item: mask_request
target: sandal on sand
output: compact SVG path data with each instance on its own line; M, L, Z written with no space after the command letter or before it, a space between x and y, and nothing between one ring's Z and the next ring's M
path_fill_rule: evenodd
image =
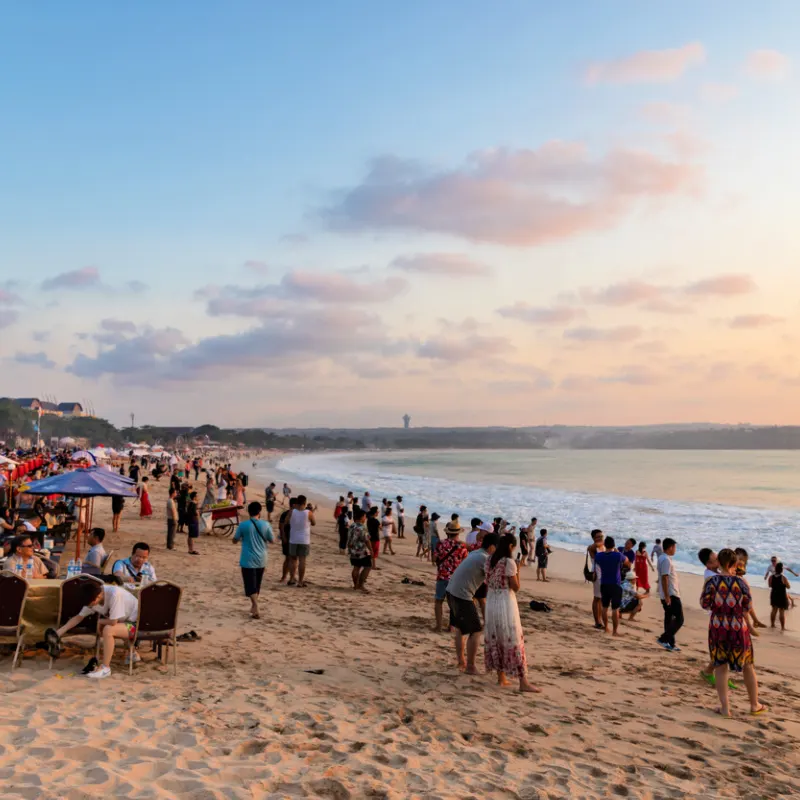
M756 716L765 713L769 711L769 707L764 704L760 704L759 708L750 712L751 716Z
M709 674L704 672L700 669L700 676L709 686L714 687L716 686L716 678L713 673Z
M292 579L288 581L286 585L288 586L292 586L297 585L297 581L293 579Z

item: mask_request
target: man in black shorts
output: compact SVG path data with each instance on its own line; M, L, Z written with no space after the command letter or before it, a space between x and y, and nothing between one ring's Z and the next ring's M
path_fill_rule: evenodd
M482 629L482 624L475 597L484 580L486 563L496 547L499 537L494 533L486 533L481 543L481 548L470 553L454 571L448 583L446 597L450 611L450 625L455 631L455 645L459 669L463 670L466 674L478 674L475 662ZM464 642L465 635L467 638L465 659Z
M276 484L273 482L266 487L265 494L265 504L267 515L267 521L271 524L271 515L274 510L275 504L275 490Z
M278 527L284 561L282 567L282 576L279 583L285 583L289 575L290 569L290 548L289 544L290 532L290 521L292 512L296 506L296 498L291 498L289 502L289 507L283 511L279 519Z
M600 571L600 592L602 608L602 622L604 631L608 633L608 610L610 605L612 611L612 618L613 636L619 636L618 630L622 598L621 571L623 565L630 565L624 555L615 549L615 540L609 536L604 539L604 551L595 553L595 565Z

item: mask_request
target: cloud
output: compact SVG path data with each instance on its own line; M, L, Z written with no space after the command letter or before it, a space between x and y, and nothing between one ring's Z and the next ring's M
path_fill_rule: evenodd
M590 85L605 83L613 84L636 83L666 83L678 80L690 67L704 63L706 55L705 49L700 42L692 42L677 48L670 49L641 51L630 56L607 61L599 61L590 63L585 72L585 82Z
M411 272L452 277L481 277L490 275L492 271L489 266L466 255L455 253L441 253L421 253L397 257L391 262L390 267L408 272Z
M726 274L694 282L684 287L683 291L690 296L733 296L751 293L757 290L757 286L751 276L744 274Z
M707 139L685 130L675 130L664 135L664 140L673 152L681 159L690 160L706 153L711 149L711 144Z
M303 245L309 243L309 237L307 234L299 233L295 233L291 234L286 234L280 237L280 242L292 245Z
M0 305L9 306L21 303L21 297L8 289L0 288Z
M662 101L651 101L643 105L639 111L640 116L649 122L659 125L668 126L679 126L684 125L688 122L690 114L689 108L683 105Z
M30 334L33 340L39 343L44 343L50 340L51 335L52 331L35 331Z
M730 320L729 327L736 329L754 329L772 326L780 323L784 321L783 317L779 317L768 314L747 314L737 316Z
M0 329L8 328L17 322L19 318L19 312L12 310L4 310L2 314L0 314Z
M412 161L389 156L374 160L364 182L341 193L335 203L321 211L322 219L333 229L344 231L384 229L416 230L452 234L469 240L519 246L538 245L613 226L650 199L695 193L702 183L703 171L697 164L667 159L645 150L618 148L594 159L583 144L553 140L535 150L496 148L472 153L460 167L436 171Z
M41 352L25 353L18 352L11 360L22 365L38 366L44 369L54 369L56 366L55 362L48 358L46 354Z
M599 383L597 377L582 375L568 375L560 382L560 388L566 391L573 392L588 392L597 388Z
M680 315L692 313L692 307L684 303L676 302L665 297L659 297L653 299L641 306L643 310L655 313L674 315Z
M538 307L531 306L524 302L520 301L514 304L497 309L497 313L504 318L519 320L530 324L553 325L570 323L583 314L582 310L566 306Z
M717 105L721 105L728 102L738 96L739 92L738 87L732 84L707 82L701 86L699 91L701 100L709 104Z
M138 280L132 280L125 284L126 288L130 291L138 294L143 293L148 290L148 285L142 281Z
M658 384L663 381L663 377L655 373L646 366L636 365L622 367L617 371L608 376L604 376L601 380L606 383L621 383L636 386L649 386Z
M42 290L49 291L61 289L81 289L96 288L100 286L100 278L98 269L94 267L85 267L80 269L64 272L43 281L41 285Z
M492 358L498 356L505 355L514 350L513 345L505 337L490 337L477 334L460 338L442 337L425 341L418 346L417 353L422 358L452 362L456 362Z
M616 307L630 305L646 301L653 301L662 297L665 288L641 281L631 280L610 285L601 289L583 289L580 294L585 302Z
M105 318L100 321L100 328L106 331L126 333L134 333L138 330L136 324L131 321L114 319L112 318Z
M624 325L605 329L587 326L569 329L564 332L564 338L577 341L584 342L625 343L634 341L642 336L642 331L640 327L632 325Z
M744 67L746 74L753 78L771 80L779 80L787 76L791 68L791 59L786 55L776 50L770 49L759 49L751 52L746 59Z
M246 260L243 265L244 268L258 274L265 274L271 269L267 262L256 260Z

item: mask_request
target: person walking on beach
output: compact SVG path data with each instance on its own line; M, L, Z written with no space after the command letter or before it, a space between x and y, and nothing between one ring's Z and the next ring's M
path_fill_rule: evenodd
M197 501L197 492L191 491L188 496L186 515L188 552L193 555L200 555L199 551L196 550L195 543L199 536L199 531L200 513Z
M664 610L664 633L657 639L660 645L670 651L677 652L681 649L676 645L675 636L684 623L684 616L680 594L677 573L672 558L677 550L677 544L673 538L665 538L663 542L663 552L658 560L657 567L659 596Z
M337 518L336 523L339 541L339 549L341 555L347 553L348 539L350 528L353 521L352 513L345 505Z
M435 511L430 517L428 525L428 533L426 539L427 548L431 563L434 563L434 554L441 540L439 535L438 522L440 515Z
M602 621L602 602L600 572L596 562L596 553L604 551L603 540L603 533L600 529L595 529L591 532L592 544L587 548L586 557L586 562L584 568L584 573L586 577L592 584L593 593L592 608L592 612L594 620L594 628L600 630L604 629Z
M476 675L478 671L475 663L483 626L478 611L477 593L485 584L486 563L495 551L499 539L495 533L486 533L477 549L470 553L458 566L449 579L446 596L449 612L450 627L455 631L455 645L458 668L467 674ZM466 657L465 654L465 636L466 638Z
M426 532L428 524L427 506L421 505L415 522L414 529L417 536L417 544L416 557L425 557L425 544Z
M282 553L284 557L282 568L282 575L279 582L282 583L286 582L288 577L291 563L289 542L290 538L290 522L291 514L296 506L296 498L290 498L289 505L281 514L279 518L278 529L279 538L281 542ZM291 581L288 585L295 585Z
M275 491L276 486L274 482L271 482L265 489L265 503L267 516L267 520L271 525L272 519L271 519L275 506L275 502L276 498Z
M153 513L152 506L149 495L149 478L145 476L142 480L139 499L140 499L140 518L144 518L152 516Z
M781 631L785 632L785 614L789 607L788 589L790 588L790 584L784 573L784 567L781 561L775 565L775 570L768 580L770 591L771 619L771 627L775 628L776 617L779 617Z
M643 597L649 596L650 590L649 573L654 567L647 554L647 543L643 541L638 543L638 548L635 554L634 561L634 572L637 579L638 587L644 591Z
M485 576L488 589L486 606L485 627L485 667L488 672L497 672L499 686L510 686L509 677L518 677L520 692L538 692L542 691L529 683L527 676L527 662L522 625L520 619L516 594L520 587L518 570L513 557L517 542L515 536L508 534L501 537L495 551L487 561L485 567Z
M365 523L366 515L363 509L359 508L353 512L353 524L349 526L346 542L347 549L352 567L352 578L354 590L369 593L365 586L366 581L372 566L372 546ZM341 516L347 518L349 511Z
M125 498L121 496L112 496L111 500L112 510L112 529L115 533L119 531L121 516L125 503Z
M708 641L711 661L714 666L719 704L718 713L725 717L730 717L728 677L730 670L743 673L744 681L750 703L750 714L756 715L766 712L769 707L759 702L757 677L754 666L754 652L747 619L747 612L752 603L750 589L746 581L735 574L737 559L735 552L727 548L720 551L718 555L720 574L709 578L705 583L700 605L710 612ZM664 543L665 555L669 551L668 538Z
M287 507L289 506L289 502L291 498L291 489L285 481L282 488L283 505Z
M662 540L658 537L655 542L650 555L652 560L656 562L660 558L663 553Z
M251 602L251 618L255 620L260 619L258 603L264 572L267 566L268 554L268 543L274 542L274 534L270 524L260 519L262 508L260 502L251 502L248 506L249 519L239 524L233 537L233 543L242 543L240 558L240 563L245 595Z
M383 542L383 554L387 554L396 555L392 545L392 538L397 532L395 522L392 513L391 504L385 507L383 518L381 521L381 535Z
M289 585L293 585L297 573L297 586L304 589L307 585L305 578L307 557L310 553L311 539L311 528L316 525L313 506L307 503L307 499L303 494L297 497L296 507L291 513L289 521L290 525L290 536L289 541L290 563L289 569L290 575Z
M397 535L398 539L404 539L405 523L403 497L398 495L396 498L396 503L397 515L396 519L397 529Z
M550 581L546 576L546 572L551 551L547 543L547 538L548 530L543 528L540 532L540 537L536 540L535 549L535 554L537 561L536 579L545 582Z
M366 514L366 524L372 548L372 570L382 570L377 565L377 560L380 554L381 523L378 515L380 510L375 506L366 510L362 507Z
M166 542L167 549L171 550L174 549L174 542L178 519L178 513L176 500L177 494L175 487L171 486L169 490L166 506L166 521L167 525Z
M467 556L468 552L464 543L459 540L459 535L461 531L461 527L456 518L445 526L446 539L439 544L434 554L434 562L437 568L437 578L435 588L435 625L434 632L441 632L443 628L443 607L446 596L449 580L456 569Z
M622 602L622 584L621 573L623 565L629 563L623 554L615 549L615 542L613 537L607 536L603 541L604 548L602 552L595 552L595 565L599 570L600 589L602 612L602 623L604 631L608 634L608 610L610 605L612 611L612 632L614 637L619 635L619 626L620 610Z

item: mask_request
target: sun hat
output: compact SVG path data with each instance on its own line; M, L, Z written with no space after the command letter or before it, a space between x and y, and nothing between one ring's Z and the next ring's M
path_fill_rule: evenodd
M460 533L463 529L461 525L453 521L449 521L445 526L445 532L447 535L451 535Z
M482 522L478 529L484 532L490 533L494 532L494 526L489 522Z

